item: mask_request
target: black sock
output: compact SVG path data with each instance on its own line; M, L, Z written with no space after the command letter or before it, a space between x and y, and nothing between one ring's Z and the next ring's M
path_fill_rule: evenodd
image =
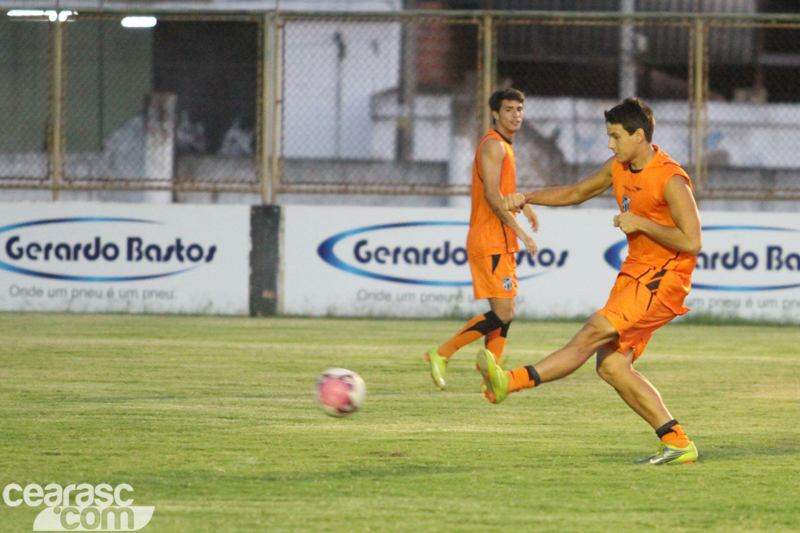
M664 437L667 433L673 432L672 427L679 424L677 420L673 419L665 424L659 428L655 430L656 434L660 439Z
M529 365L525 367L528 373L529 379L534 382L536 386L539 386L541 382L541 378L536 370L533 365Z

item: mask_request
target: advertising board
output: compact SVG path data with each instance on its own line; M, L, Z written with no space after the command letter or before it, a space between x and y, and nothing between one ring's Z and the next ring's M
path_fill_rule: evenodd
M486 302L474 301L465 247L469 209L286 206L284 213L283 313L342 316L437 317L470 315L487 310ZM800 322L800 217L795 214L702 212L703 244L687 305L698 314L770 321ZM541 227L534 237L540 249L534 257L519 253L517 275L519 282L516 316L532 318L567 318L590 315L604 304L627 250L625 234L613 226L614 209L537 208Z
M248 206L209 206L88 203L6 203L0 210L0 311L49 311L226 314L247 314L249 305L248 285L250 244L249 239L250 212Z

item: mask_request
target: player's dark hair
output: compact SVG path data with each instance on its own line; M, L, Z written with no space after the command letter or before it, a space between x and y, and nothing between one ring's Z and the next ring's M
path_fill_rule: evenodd
M646 138L647 142L652 142L652 138L655 125L655 120L653 112L648 105L638 98L634 97L628 97L620 103L609 110L604 111L605 121L609 124L620 124L627 133L631 135L641 128Z
M499 113L501 105L503 100L516 101L523 103L525 98L524 93L516 89L510 88L505 89L501 89L494 92L490 97L488 101L490 110Z

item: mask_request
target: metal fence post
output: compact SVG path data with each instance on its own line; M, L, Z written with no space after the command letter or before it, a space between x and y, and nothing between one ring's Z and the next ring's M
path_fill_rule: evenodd
M280 130L279 117L281 101L280 54L279 20L277 12L266 12L262 20L260 70L260 83L258 127L259 151L258 167L262 205L277 204L277 198L279 179L279 155L280 145L279 134Z
M488 13L483 16L482 32L483 30L482 93L481 97L477 103L482 111L482 128L478 135L481 135L491 127L492 121L491 111L486 103L494 88L495 74L494 23L492 15Z
M281 21L277 11L273 15L272 50L272 65L273 69L272 82L272 99L269 104L272 110L271 156L272 202L276 204L279 187L280 176L281 138L281 121L283 100L282 75Z
M620 49L619 68L620 72L619 85L619 99L622 100L628 97L637 95L636 60L636 47L635 43L636 35L636 29L631 19L623 19L620 29ZM620 10L624 14L631 14L635 13L635 4L634 0L622 0Z
M265 12L262 22L261 58L259 64L261 77L259 113L257 123L259 139L259 163L258 167L260 182L261 200L264 205L272 204L274 200L271 184L270 164L272 124L274 108L272 95L274 90L273 82L273 50L274 14Z
M52 24L52 67L51 74L52 78L50 115L51 127L51 164L53 195L53 200L57 201L60 197L60 188L63 175L63 155L62 132L63 106L64 102L63 87L64 56L63 51L63 28L64 23L59 16Z
M706 162L705 148L707 124L708 69L707 25L702 17L697 17L694 21L691 40L693 46L690 47L690 71L692 75L690 82L691 93L690 100L692 135L692 150L695 188L701 193L706 186Z

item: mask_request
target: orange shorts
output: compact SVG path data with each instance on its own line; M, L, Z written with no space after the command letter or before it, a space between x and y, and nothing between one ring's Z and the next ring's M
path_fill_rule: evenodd
M514 253L506 253L486 256L469 258L469 264L473 281L474 299L499 298L514 298L517 292L516 262Z
M632 347L635 360L642 354L654 331L671 321L677 314L660 300L646 285L627 275L621 273L617 278L605 307L597 313L610 321L619 334L619 339L607 347L624 354Z

